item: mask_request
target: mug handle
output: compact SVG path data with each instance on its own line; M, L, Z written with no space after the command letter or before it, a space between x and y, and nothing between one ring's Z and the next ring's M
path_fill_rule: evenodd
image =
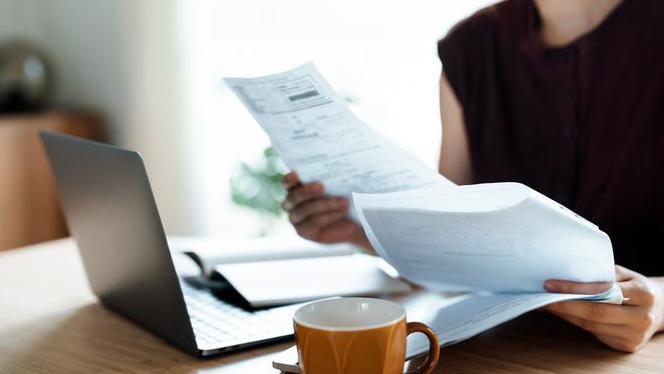
M429 341L429 351L427 360L421 367L417 369L416 373L426 374L431 373L436 366L439 359L440 351L438 340L436 335L433 330L423 323L417 322L407 322L407 335L417 332L425 334Z

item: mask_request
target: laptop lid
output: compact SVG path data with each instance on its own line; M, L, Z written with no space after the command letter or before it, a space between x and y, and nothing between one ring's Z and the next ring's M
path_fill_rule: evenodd
M123 315L189 353L199 354L183 296L162 225L141 156L135 152L112 146L68 136L42 131L40 135L46 150L54 175L69 228L77 243L88 279L92 290L107 307Z

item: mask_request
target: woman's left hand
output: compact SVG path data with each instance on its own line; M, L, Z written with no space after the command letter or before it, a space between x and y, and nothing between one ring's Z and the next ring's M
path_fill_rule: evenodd
M628 352L635 352L644 346L655 333L664 329L664 292L655 282L640 274L620 266L616 266L616 280L622 291L624 298L628 299L621 305L582 301L572 301L555 303L544 308L551 313L593 334L602 342L615 349ZM558 280L547 280L544 287L547 291L561 293L575 293L592 294L604 291L611 285L604 283L581 283Z

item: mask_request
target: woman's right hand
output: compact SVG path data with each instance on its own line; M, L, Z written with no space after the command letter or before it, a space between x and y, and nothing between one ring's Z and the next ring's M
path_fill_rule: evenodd
M288 193L281 206L288 214L289 219L295 228L298 234L304 238L322 243L333 243L350 242L369 251L373 250L364 233L363 228L348 217L350 202L346 197L331 197L325 195L324 187L320 182L302 183L295 172L290 172L284 177L282 182Z

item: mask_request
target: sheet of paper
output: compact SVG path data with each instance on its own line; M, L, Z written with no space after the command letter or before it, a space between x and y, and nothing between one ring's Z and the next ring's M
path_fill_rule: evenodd
M354 194L353 198L361 222L372 244L379 254L397 270L402 277L434 290L484 290L500 292L543 292L543 282L548 279L564 279L582 282L614 282L614 263L611 243L607 235L592 224L524 185L513 183L501 183L488 185L460 186L454 189L412 191L377 195Z
M549 304L562 301L586 299L591 301L604 299L613 300L620 300L622 295L617 287L604 294L591 296L583 295L542 293L503 294L474 295L461 297L457 303L436 309L432 305L432 311L422 315L409 315L409 320L422 321L428 325L436 332L441 346L451 345L465 340L528 312ZM421 335L417 334L408 340L407 356L412 357L428 351L428 341Z
M218 265L215 269L254 307L271 306L337 296L366 296L408 292L412 288L402 281L389 276L381 270L379 257L361 254L318 258L296 259Z
M237 95L270 138L278 153L290 169L297 171L304 182L322 181L330 195L349 195L353 192L378 193L431 186L452 187L452 183L411 155L391 144L356 117L320 74L311 62L289 71L259 78L226 78L225 82Z

